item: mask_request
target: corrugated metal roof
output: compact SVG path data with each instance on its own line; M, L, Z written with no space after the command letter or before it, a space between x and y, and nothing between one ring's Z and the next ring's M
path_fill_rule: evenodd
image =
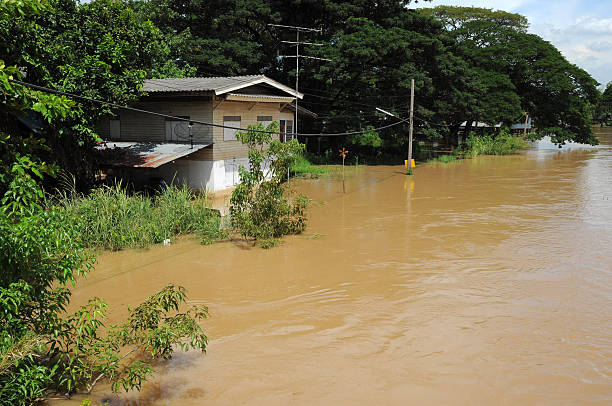
M188 92L213 92L217 95L223 94L247 87L263 83L283 91L295 97L296 93L295 90L263 75L249 75L245 76L221 77L203 77L181 78L151 79L145 81L142 90L149 93L165 93ZM297 97L302 98L304 95L298 92Z
M243 101L271 101L284 102L286 103L295 100L295 98L291 96L289 97L269 95L245 94L230 93L226 95L226 100Z
M166 143L147 143L111 141L97 148L105 153L104 159L108 165L115 166L156 168L174 160L188 155L211 145L212 143L188 145L190 144Z

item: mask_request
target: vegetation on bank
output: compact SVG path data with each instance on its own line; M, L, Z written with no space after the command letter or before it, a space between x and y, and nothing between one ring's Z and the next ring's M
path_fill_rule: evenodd
M459 159L466 158L473 158L480 155L507 155L516 153L520 150L529 148L527 141L522 135L515 135L511 134L506 130L501 130L499 133L478 135L472 133L454 150L452 154L441 155L432 159L427 162L436 163L434 162L445 163L453 162Z
M196 234L204 244L225 236L220 229L220 217L218 212L210 208L210 203L205 195L197 195L189 187L171 185L152 197L136 193L131 195L120 182L112 186L105 186L95 189L89 195L64 194L58 199L51 200L64 210L78 232L78 237L84 246L97 249L119 250L125 248L143 248L183 234Z
M430 159L426 162L435 163L435 162L444 163L454 162L458 159L456 155L448 155L444 154L446 155L440 155L431 159Z
M208 316L205 306L195 306L185 309L186 293L184 288L169 284L130 311L127 321L114 325L104 323L107 306L103 299L93 298L72 312L66 312L77 278L91 272L95 257L87 250L81 222L75 221L74 213L59 206L43 208L42 202L22 198L42 195L38 191L31 195L29 188L37 188L29 173L24 171L12 185L17 193L5 197L0 208L0 338L0 405L27 405L39 402L54 394L61 394L68 397L77 391L90 391L102 378L110 381L113 391L139 389L144 381L153 373L153 360L170 358L177 348L205 351L208 342L200 323Z
M472 158L481 155L504 155L513 154L522 149L528 148L529 146L522 136L510 134L503 130L494 136L487 134L478 136L471 134L466 139L459 147L456 151L456 155L460 157Z
M299 154L296 158L290 168L290 172L297 177L306 177L315 178L319 177L327 172L327 171L324 167L313 165L305 154Z

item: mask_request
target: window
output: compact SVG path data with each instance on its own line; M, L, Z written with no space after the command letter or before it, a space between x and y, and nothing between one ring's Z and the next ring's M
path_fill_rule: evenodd
M189 134L188 121L177 120L171 119L166 119L165 140L168 141L180 141L178 140L187 141L189 138ZM189 120L189 116L177 116L183 118Z
M236 136L237 128L241 128L241 116L223 116L224 134L224 141L237 140Z
M294 138L293 137L293 120L280 120L280 140L281 142L285 142L289 141Z
M257 118L258 124L261 123L264 127L265 128L272 123L272 116L258 116Z
M285 141L289 141L293 139L294 137L294 131L293 124L293 120L287 120L286 123L286 132Z

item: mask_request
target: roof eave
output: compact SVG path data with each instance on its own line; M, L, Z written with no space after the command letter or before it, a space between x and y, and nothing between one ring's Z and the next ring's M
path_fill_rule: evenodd
M283 91L291 95L300 99L303 99L303 93L297 92L293 89L274 80L264 76L247 81L243 81L242 83L236 85L228 86L221 88L215 90L216 95L222 95L228 93L247 87L259 84L264 83Z

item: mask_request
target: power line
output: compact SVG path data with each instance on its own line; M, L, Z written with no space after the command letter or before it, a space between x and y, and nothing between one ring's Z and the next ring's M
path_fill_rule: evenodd
M241 131L250 131L259 133L274 134L278 134L278 131L270 131L228 126L180 117L122 105L114 103L61 91L13 79L9 79L10 82L14 83L43 92L70 97L75 99L84 100L89 102L107 105L115 108L153 115L170 119L174 121L183 121L189 123L221 128L228 128ZM388 125L364 131L345 132L337 133L295 133L296 136L313 137L321 137L344 136L361 134L372 131L377 131L393 127L403 122L401 121Z

